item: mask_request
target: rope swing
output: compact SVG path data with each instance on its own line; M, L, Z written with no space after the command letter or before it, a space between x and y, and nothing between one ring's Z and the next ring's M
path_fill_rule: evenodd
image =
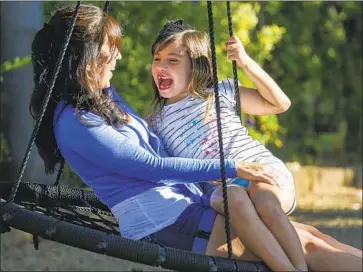
M229 217L227 189L221 125L216 57L214 39L213 13L211 0L207 2L210 38L212 57L213 75L220 155L226 233L228 249L228 258L214 257L140 241L128 239L121 237L118 228L118 223L107 206L100 201L93 191L59 186L59 183L65 163L62 158L54 185L21 182L32 150L56 82L66 52L73 32L82 1L77 1L72 19L67 31L56 62L54 70L31 136L15 182L0 182L0 233L10 232L10 227L33 234L34 247L38 250L40 237L85 250L143 264L181 271L270 271L262 262L232 260L232 254L231 235ZM229 34L233 36L232 21L230 3L227 1L227 9ZM233 62L234 87L238 90L236 63ZM237 110L240 116L239 99L239 92L236 91ZM107 13L111 2L106 0L103 10Z

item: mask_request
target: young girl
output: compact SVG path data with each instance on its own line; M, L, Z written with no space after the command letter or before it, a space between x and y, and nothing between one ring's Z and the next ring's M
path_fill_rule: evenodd
M204 159L219 159L219 151L214 95L212 71L208 36L188 25L184 25L181 20L169 21L160 32L152 47L153 60L152 67L153 85L155 93L154 100L154 111L149 120L151 126L158 136L163 140L165 148L170 156ZM224 154L225 158L236 159L246 162L261 162L270 168L271 174L278 177L278 182L274 185L246 181L238 179L229 182L233 186L244 186L249 194L240 193L240 202L245 208L242 216L244 220L231 218L231 225L244 225L240 235L241 242L272 268L281 261L289 261L297 270L306 271L307 267L299 239L286 214L291 213L295 206L295 187L293 177L282 161L277 158L262 144L250 137L247 130L241 123L236 110L235 91L232 79L221 80L218 86L219 92ZM233 35L226 44L228 60L234 60L254 82L257 88L253 89L239 86L241 101L241 112L256 115L276 114L286 111L290 105L290 100L268 74L249 57L239 39ZM223 213L223 204L220 200L221 188L204 182L204 190L213 190L211 204L219 213ZM272 258L263 248L276 247L277 243L282 247L280 258Z

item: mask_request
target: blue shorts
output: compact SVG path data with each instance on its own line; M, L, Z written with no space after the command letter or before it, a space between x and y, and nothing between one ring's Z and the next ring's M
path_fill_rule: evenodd
M216 213L212 208L201 203L191 203L181 214L176 221L172 224L159 231L142 238L141 241L144 241L157 244L164 247L170 247L204 254L206 250L210 234L214 224Z
M209 183L206 182L201 185L203 189L202 189L205 194L209 196L213 193L215 189L217 189L220 185L213 184ZM234 184L239 185L247 189L249 189L251 182L247 180L240 178L236 178L227 183L230 184Z
M295 190L290 188L293 187L288 185L292 184L294 187L294 181L291 174L290 173L291 178L289 178L285 179L291 182L289 183L288 183L283 187L282 191L284 195L291 196L292 198L292 202L291 206L287 207L284 211L286 215L290 215L295 209L297 204L296 205L296 200L294 191ZM206 197L211 196L212 194L220 185L213 184L205 182L201 185L203 193L204 191L207 196ZM250 181L240 178L236 178L228 182L228 184L235 184L245 188L249 190L251 183Z

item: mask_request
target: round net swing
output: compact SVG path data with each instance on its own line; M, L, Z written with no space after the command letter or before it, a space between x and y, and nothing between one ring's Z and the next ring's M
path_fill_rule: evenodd
M72 22L69 26L56 63L54 72L51 79L48 91L44 99L17 178L16 182L0 182L0 230L2 234L8 232L13 228L32 234L35 250L39 247L39 237L81 249L143 264L181 271L268 271L268 268L261 262L232 260L232 250L230 234L227 189L224 166L220 111L217 110L217 122L220 153L226 232L229 258L214 257L140 241L126 239L120 235L117 222L108 207L99 200L93 191L84 189L77 189L59 185L59 183L64 165L64 160L60 163L59 171L54 185L37 184L36 182L21 182L30 154L31 150L36 138L56 81L68 45L74 28L81 1L78 1L74 11ZM216 69L216 61L214 41L213 18L212 3L208 1L208 14L212 59L216 110L219 108L218 81ZM230 35L233 35L230 3L227 1L227 10ZM233 61L234 86L238 88L236 65ZM105 1L104 10L107 13L109 6L109 1ZM239 96L235 99L239 103Z

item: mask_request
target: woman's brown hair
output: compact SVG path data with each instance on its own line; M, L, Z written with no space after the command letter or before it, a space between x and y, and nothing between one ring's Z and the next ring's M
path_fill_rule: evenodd
M101 117L109 124L113 126L118 126L127 122L127 115L116 105L108 94L98 87L98 68L117 56L120 50L122 35L119 24L110 16L98 7L91 5L81 5L72 35L45 114L35 142L38 148L39 153L45 164L45 172L50 173L54 172L56 165L62 158L57 145L53 129L54 110L60 101L64 101L66 105L71 105L75 108L78 118L87 125L91 125L82 118L81 111L85 110L95 113ZM67 5L56 10L49 22L40 30L36 34L32 44L32 61L34 72L34 81L35 85L30 102L30 113L35 120L40 111L43 100L48 89L58 56L68 28L71 22L75 7ZM101 47L106 41L110 47L111 56L105 56L101 51Z

